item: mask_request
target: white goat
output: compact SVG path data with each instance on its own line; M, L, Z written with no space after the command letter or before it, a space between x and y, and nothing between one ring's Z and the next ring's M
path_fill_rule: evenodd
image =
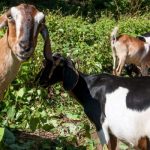
M4 36L0 39L0 100L2 100L4 93L8 86L15 77L18 71L21 64L21 62L25 61L32 55L34 50L37 43L37 37L39 32L41 32L42 36L43 37L45 41L44 48L44 55L46 52L49 56L49 59L51 59L50 42L48 34L48 31L44 23L45 21L45 17L43 13L38 11L33 5L21 4L15 7L12 7L5 13L0 17L0 28L6 26L8 27L6 32Z
M116 75L120 75L123 67L126 64L134 64L140 67L141 67L141 72L143 76L148 75L148 69L150 66L150 44L143 41L138 38L134 37L124 34L117 37L118 29L120 28L116 27L115 27L112 32L111 35L111 45L113 57L113 74ZM117 60L118 57L118 66L116 66Z

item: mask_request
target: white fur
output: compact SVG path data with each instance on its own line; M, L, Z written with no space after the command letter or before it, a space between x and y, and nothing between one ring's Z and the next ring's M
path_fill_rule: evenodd
M111 35L114 39L116 43L116 38L119 28L120 27L116 26L111 34Z
M16 34L18 39L20 34L20 29L22 25L23 19L22 21L23 18L21 13L19 9L15 7L12 7L11 10L11 14L16 23Z
M145 47L143 55L141 58L141 60L149 53L150 49L150 44L146 43L145 42L144 47Z
M105 111L106 118L103 125L104 130L106 130L108 127L114 135L121 140L123 140L135 146L137 146L138 142L139 139L144 136L148 136L150 139L150 108L147 109L142 111L138 111L127 108L126 103L126 97L129 91L128 89L121 87L120 87L113 92L112 93L106 94L106 98ZM107 141L109 138L107 137L107 133L105 133L106 131L103 132L106 134Z
M37 28L39 24L44 18L44 14L41 12L39 12L35 15L34 20L34 37L36 35L37 29Z
M35 22L40 23L43 18L44 20L44 14L42 12L38 12L35 16L35 18L34 16Z
M146 41L146 42L150 44L150 37L144 37Z

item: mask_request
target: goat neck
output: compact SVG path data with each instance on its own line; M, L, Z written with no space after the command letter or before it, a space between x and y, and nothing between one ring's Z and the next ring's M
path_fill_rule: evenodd
M15 56L12 52L7 42L7 34L5 34L5 36L1 39L0 40L1 45L0 50L0 63L1 61L0 66L0 90L1 88L0 95L0 100L3 96L3 94L6 89L11 81L14 79L18 71L21 64L21 63ZM5 48L5 52L4 50Z
M88 80L88 78L89 76L82 73L79 73L79 79L76 85L70 92L70 94L74 96L79 103L83 106L85 114L87 115L91 122L93 122L95 126L97 131L99 131L101 128L100 120L97 118L100 118L101 114L101 111L100 102L94 98L92 96L88 87L89 78ZM92 111L95 110L94 112Z
M79 77L78 81L76 85L70 92L76 99L77 97L77 99L82 106L83 106L86 104L87 98L88 100L90 96L91 100L92 98L89 91L85 78L86 78L86 75L81 73L79 73Z

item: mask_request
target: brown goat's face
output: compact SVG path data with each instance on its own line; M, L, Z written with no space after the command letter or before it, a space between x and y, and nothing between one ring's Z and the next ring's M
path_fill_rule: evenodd
M33 5L22 4L20 5L15 7L11 7L0 19L0 27L7 25L8 27L7 35L8 37L8 42L9 46L13 52L17 57L20 61L24 61L28 59L32 54L35 48L37 42L37 38L38 34L41 30L44 23L45 17L43 13L38 11Z

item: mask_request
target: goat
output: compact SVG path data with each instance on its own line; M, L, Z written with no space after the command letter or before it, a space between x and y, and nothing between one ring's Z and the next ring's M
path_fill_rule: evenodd
M47 28L45 24L45 17L43 13L37 10L35 6L31 5L23 4L21 4L15 7L12 7L5 13L0 17L0 28L2 28L6 26L8 27L5 34L0 40L0 100L2 100L5 91L8 87L8 86L15 77L20 67L21 63L27 60L32 55L37 43L38 32L39 33L40 32L45 42L44 45L44 55L48 56L49 58L47 59L52 59L51 55L50 42Z
M141 73L140 68L133 64L125 64L125 67L124 65L127 74L131 77L133 77L133 72L135 76L141 76ZM145 33L136 37L136 38L140 39L140 40L150 44L150 32L146 32L148 33Z
M134 37L124 34L117 37L117 33L119 28L117 27L115 27L112 32L111 35L111 45L113 57L113 74L119 76L121 73L122 69L125 64L134 64L137 66L141 67L141 74L144 76L148 75L148 69L150 65L150 44L143 41L138 38ZM117 57L118 59L118 65L116 68Z
M78 71L75 68L72 61L70 59L62 57L61 55L56 53L57 54L53 54L53 67L48 65L50 61L44 60L44 66L38 74L38 81L39 85L46 88L58 82L62 82L64 89L68 91L76 98L79 103L83 106L85 114L87 115L91 122L93 122L96 128L97 132L102 144L107 144L108 150L115 150L117 145L117 138L143 150L148 150L150 135L150 118L149 120L150 112L150 100L149 102L150 94L150 87L148 83L150 83L150 77L138 77L132 78L113 76L115 75L104 74L88 75Z
M140 68L133 64L125 64L125 66L124 67L126 72L129 77L140 76L138 77L142 76L141 73Z

